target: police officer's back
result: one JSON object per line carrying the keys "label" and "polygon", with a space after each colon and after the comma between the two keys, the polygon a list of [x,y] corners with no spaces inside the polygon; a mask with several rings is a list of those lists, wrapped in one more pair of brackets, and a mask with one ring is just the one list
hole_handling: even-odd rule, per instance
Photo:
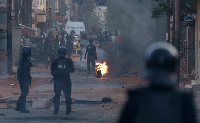
{"label": "police officer's back", "polygon": [[176,49],[171,45],[163,42],[159,42],[151,45],[147,49],[145,54],[146,68],[145,79],[149,81],[150,86],[145,88],[135,90],[131,90],[127,93],[129,97],[121,116],[120,123],[196,123],[195,112],[192,95],[187,93],[176,90],[177,81],[178,78],[176,73],[176,69],[178,61],[178,53]]}
{"label": "police officer's back", "polygon": [[67,49],[63,46],[59,48],[58,53],[58,58],[53,60],[51,67],[51,74],[54,78],[54,90],[55,94],[54,101],[54,113],[52,113],[56,115],[58,114],[60,101],[61,91],[63,90],[65,95],[66,101],[66,114],[70,114],[71,110],[71,84],[70,73],[74,72],[74,67],[73,63],[71,59],[65,58],[67,50],[65,50]]}

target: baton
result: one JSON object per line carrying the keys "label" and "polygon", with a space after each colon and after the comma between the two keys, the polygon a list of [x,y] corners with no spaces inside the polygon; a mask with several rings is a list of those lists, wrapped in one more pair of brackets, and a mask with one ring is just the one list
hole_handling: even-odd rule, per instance
{"label": "baton", "polygon": [[50,82],[51,84],[54,80],[54,78],[50,80]]}

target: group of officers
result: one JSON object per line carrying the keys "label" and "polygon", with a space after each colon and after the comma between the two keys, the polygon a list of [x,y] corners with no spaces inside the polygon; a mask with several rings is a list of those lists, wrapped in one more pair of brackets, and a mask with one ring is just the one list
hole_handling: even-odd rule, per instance
{"label": "group of officers", "polygon": [[[58,58],[57,58],[52,61],[51,68],[51,75],[53,76],[54,84],[54,90],[55,94],[54,101],[54,110],[53,114],[58,116],[60,101],[61,91],[63,90],[65,96],[66,102],[66,114],[70,115],[71,109],[71,84],[70,73],[73,73],[75,70],[73,63],[73,62],[70,58],[66,58],[67,50],[64,46],[61,46],[58,50]],[[17,105],[15,109],[16,111],[20,111],[22,113],[31,113],[25,108],[26,106],[26,98],[29,92],[29,87],[31,84],[31,80],[32,78],[30,72],[30,68],[32,67],[32,63],[30,61],[31,52],[31,48],[29,46],[25,46],[22,50],[22,57],[19,62],[19,65],[17,71],[17,76],[20,86],[21,94],[18,100]],[[87,45],[86,49],[85,58],[84,56],[85,60],[87,55],[88,75],[90,72],[90,64],[91,62],[94,69],[95,61],[96,47],[93,43],[92,39],[89,40],[89,45]]]}
{"label": "group of officers", "polygon": [[[192,94],[181,92],[176,89],[178,78],[176,73],[176,69],[178,64],[178,58],[179,58],[177,50],[171,45],[167,43],[163,42],[159,42],[153,44],[146,49],[145,56],[145,64],[146,66],[145,79],[149,82],[149,86],[141,89],[131,90],[128,91],[128,99],[126,103],[119,119],[119,123],[197,123],[195,109],[193,102],[193,98]],[[60,100],[61,92],[63,90],[65,95],[66,101],[66,114],[69,115],[71,111],[71,84],[70,73],[73,73],[75,69],[72,60],[68,58],[65,58],[67,52],[66,48],[62,46],[58,51],[58,58],[54,59],[51,65],[51,74],[54,78],[54,90],[55,94],[54,101],[54,110],[53,114],[58,116]],[[26,97],[29,92],[29,87],[31,83],[30,69],[32,65],[29,59],[31,52],[30,47],[24,47],[22,51],[22,57],[20,61],[17,73],[17,77],[20,85],[21,93],[17,103],[16,111],[20,111],[22,113],[30,113],[26,108]],[[96,48],[93,44],[91,39],[86,49],[87,61],[89,65],[91,61],[94,66],[94,55],[96,52]],[[90,69],[88,65],[88,74]]]}

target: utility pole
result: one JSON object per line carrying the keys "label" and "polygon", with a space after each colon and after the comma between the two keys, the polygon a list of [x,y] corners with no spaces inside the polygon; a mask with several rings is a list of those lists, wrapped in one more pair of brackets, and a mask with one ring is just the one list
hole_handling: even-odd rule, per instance
{"label": "utility pole", "polygon": [[[174,14],[173,19],[174,17],[174,24],[173,22],[174,26],[174,30],[173,41],[174,39],[173,43],[174,45],[177,49],[180,55],[180,30],[181,26],[180,13],[180,0],[174,0],[174,4],[173,2],[174,8]],[[179,58],[177,71],[178,75],[178,86],[179,84],[180,69],[180,60]]]}
{"label": "utility pole", "polygon": [[50,25],[52,25],[51,18],[51,6],[52,8],[51,4],[51,0],[49,0],[49,6],[48,4],[49,10],[49,28],[53,27]]}
{"label": "utility pole", "polygon": [[[170,15],[167,15],[167,21],[166,32],[167,30],[166,37],[166,42],[170,43]],[[170,6],[170,0],[166,0],[166,4],[169,8]]]}
{"label": "utility pole", "polygon": [[181,25],[180,16],[180,0],[175,0],[174,3],[174,44],[178,51],[180,52],[180,29]]}
{"label": "utility pole", "polygon": [[7,0],[7,72],[8,74],[12,74],[13,70],[12,72],[12,23],[11,14],[12,4],[12,0]]}
{"label": "utility pole", "polygon": [[26,1],[24,0],[22,0],[22,13],[21,11],[22,15],[22,25],[26,25],[26,8],[25,10],[26,6]]}
{"label": "utility pole", "polygon": [[18,19],[19,13],[19,0],[15,0],[14,2],[14,6],[15,16],[15,27],[18,27],[19,25],[19,17]]}

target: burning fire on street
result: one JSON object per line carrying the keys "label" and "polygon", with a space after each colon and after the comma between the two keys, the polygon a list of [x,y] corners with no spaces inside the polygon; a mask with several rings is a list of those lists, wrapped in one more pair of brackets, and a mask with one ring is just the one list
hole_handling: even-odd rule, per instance
{"label": "burning fire on street", "polygon": [[95,68],[95,74],[97,78],[99,78],[103,76],[108,73],[108,66],[105,64],[108,64],[104,61],[103,65],[102,63],[96,63]]}

